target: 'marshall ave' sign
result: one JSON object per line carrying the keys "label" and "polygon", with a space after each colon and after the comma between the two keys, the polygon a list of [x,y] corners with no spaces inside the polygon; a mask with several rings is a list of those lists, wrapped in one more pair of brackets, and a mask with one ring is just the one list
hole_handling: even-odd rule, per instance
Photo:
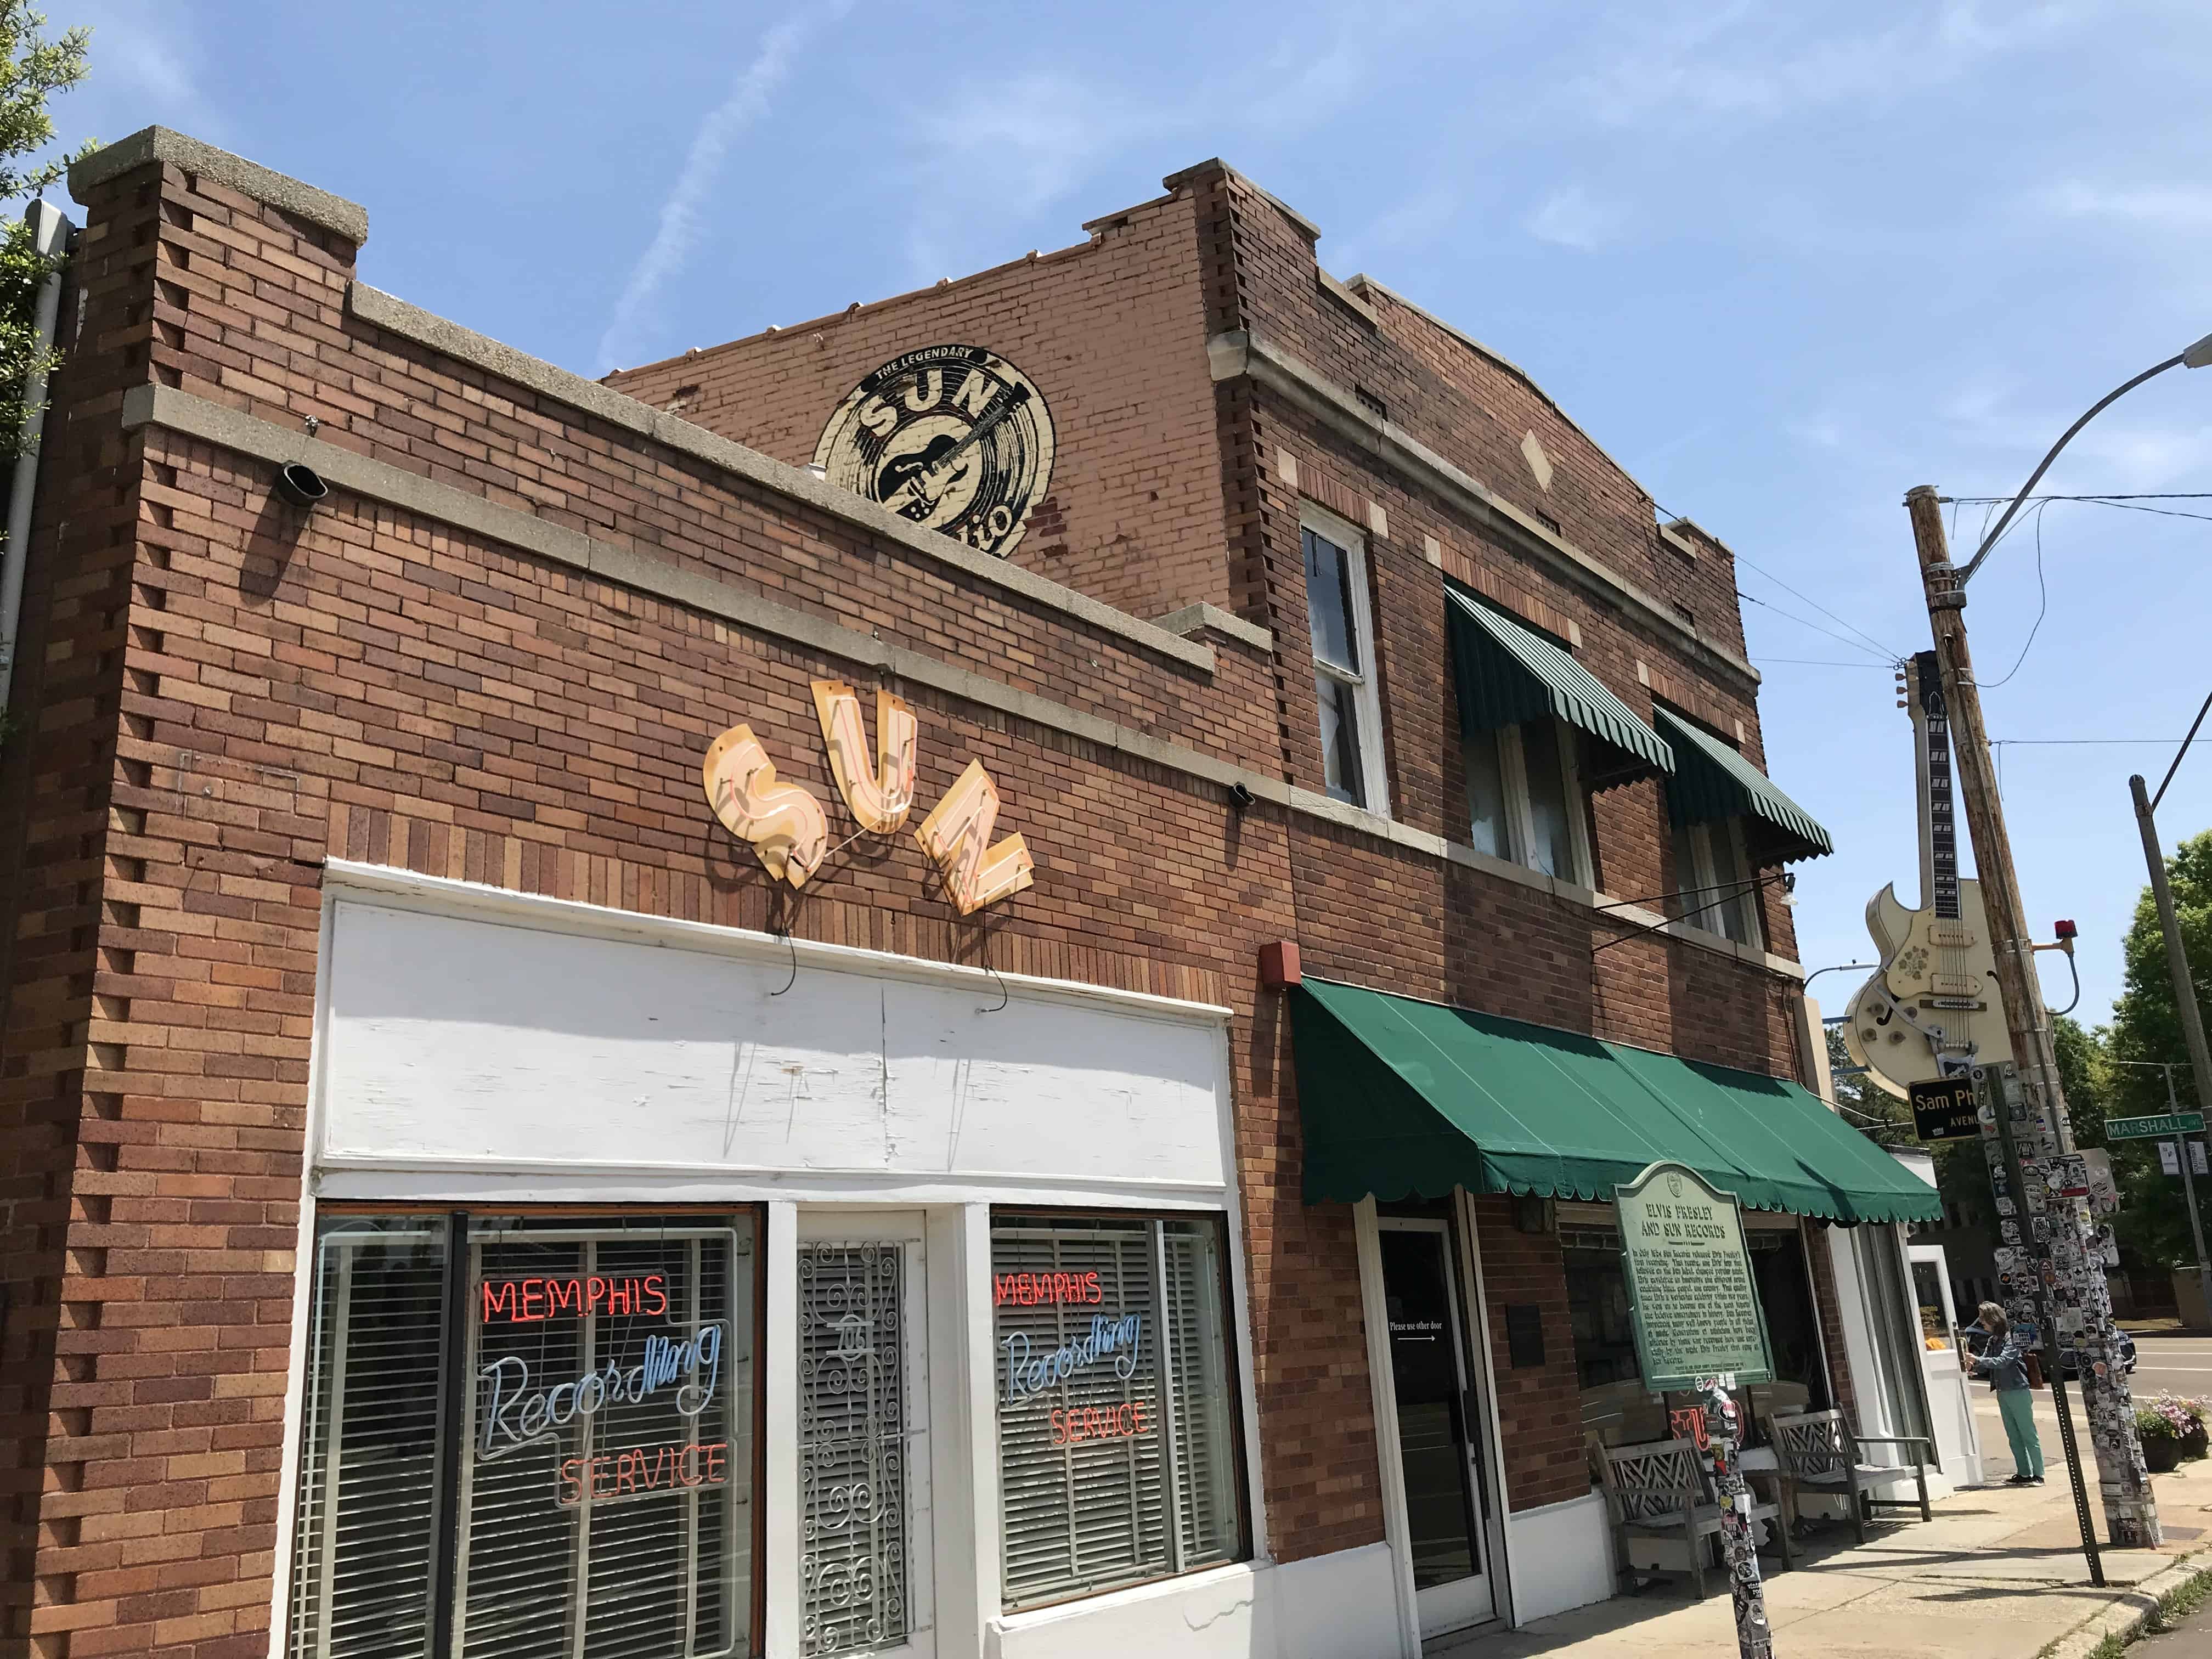
{"label": "'marshall ave' sign", "polygon": [[2107,1119],[2106,1127],[2106,1139],[2161,1138],[2203,1132],[2205,1126],[2204,1115],[2199,1111]]}

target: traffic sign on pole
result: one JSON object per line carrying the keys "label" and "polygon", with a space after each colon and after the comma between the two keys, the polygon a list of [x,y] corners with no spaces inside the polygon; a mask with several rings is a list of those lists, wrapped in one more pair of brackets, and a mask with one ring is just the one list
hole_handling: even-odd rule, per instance
{"label": "traffic sign on pole", "polygon": [[2179,1112],[2159,1115],[2108,1119],[2106,1127],[2106,1139],[2145,1138],[2156,1139],[2203,1132],[2206,1119],[2202,1112]]}

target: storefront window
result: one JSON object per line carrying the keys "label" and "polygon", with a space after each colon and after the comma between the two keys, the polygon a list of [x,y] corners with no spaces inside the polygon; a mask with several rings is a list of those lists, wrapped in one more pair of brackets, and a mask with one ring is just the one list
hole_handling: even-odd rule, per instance
{"label": "storefront window", "polygon": [[[1585,1428],[1609,1444],[1643,1443],[1678,1433],[1671,1410],[1691,1402],[1686,1395],[1655,1398],[1644,1391],[1637,1355],[1619,1231],[1607,1224],[1562,1225],[1562,1255]],[[1774,1361],[1774,1379],[1747,1389],[1740,1401],[1752,1410],[1747,1431],[1754,1443],[1764,1438],[1764,1421],[1771,1416],[1827,1407],[1828,1396],[1814,1303],[1797,1230],[1746,1226],[1745,1237]]]}
{"label": "storefront window", "polygon": [[1002,1215],[993,1224],[993,1261],[1006,1605],[1012,1610],[1236,1559],[1245,1547],[1237,1411],[1231,1380],[1224,1229],[1218,1218],[1136,1219]]}
{"label": "storefront window", "polygon": [[750,1651],[755,1223],[750,1215],[564,1218],[427,1215],[327,1218],[318,1231],[295,1512],[289,1651],[294,1659],[418,1659],[423,1656],[743,1655]]}

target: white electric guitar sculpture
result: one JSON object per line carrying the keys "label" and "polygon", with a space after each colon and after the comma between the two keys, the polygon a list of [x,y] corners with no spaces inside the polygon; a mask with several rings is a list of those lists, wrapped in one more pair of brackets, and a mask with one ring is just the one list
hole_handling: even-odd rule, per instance
{"label": "white electric guitar sculpture", "polygon": [[1996,1064],[2011,1059],[2010,1041],[1996,990],[1992,946],[1978,882],[1959,877],[1948,716],[1935,653],[1916,655],[1907,671],[1906,699],[1916,730],[1923,907],[1907,910],[1890,884],[1869,902],[1865,917],[1883,965],[1854,995],[1844,1030],[1846,1048],[1876,1085],[1902,1097],[1911,1083],[1935,1080],[1978,1064]]}

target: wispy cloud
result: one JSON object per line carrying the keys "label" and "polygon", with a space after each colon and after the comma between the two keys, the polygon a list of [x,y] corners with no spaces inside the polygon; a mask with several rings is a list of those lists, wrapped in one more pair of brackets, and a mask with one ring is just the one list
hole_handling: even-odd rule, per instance
{"label": "wispy cloud", "polygon": [[702,208],[738,135],[765,115],[806,39],[823,25],[836,21],[849,10],[853,0],[832,0],[784,21],[768,31],[757,54],[738,75],[728,96],[702,119],[661,210],[653,238],[635,264],[597,348],[600,373],[619,367],[635,349],[633,343],[647,306],[684,264],[699,239]]}
{"label": "wispy cloud", "polygon": [[2212,229],[2212,187],[2192,185],[2160,185],[2109,188],[2070,180],[2039,194],[2033,204],[2047,211],[2066,216],[2099,218],[2136,225],[2157,232],[2185,233]]}
{"label": "wispy cloud", "polygon": [[2040,46],[2091,21],[2087,6],[2063,3],[1993,9],[1975,4],[1952,4],[1874,31],[1818,33],[1803,27],[1798,11],[1767,9],[1741,2],[1717,11],[1680,10],[1646,18],[1643,28],[1627,33],[1596,66],[1568,82],[1565,101],[1603,126],[1636,125],[1662,110],[1676,122],[1692,116],[1725,123],[1760,123],[1842,104],[1882,106],[1913,93],[1979,71],[1990,56]]}
{"label": "wispy cloud", "polygon": [[1620,207],[1595,199],[1580,185],[1571,185],[1553,192],[1522,220],[1524,230],[1538,240],[1582,251],[1591,251],[1619,239],[1626,228],[1627,216]]}

